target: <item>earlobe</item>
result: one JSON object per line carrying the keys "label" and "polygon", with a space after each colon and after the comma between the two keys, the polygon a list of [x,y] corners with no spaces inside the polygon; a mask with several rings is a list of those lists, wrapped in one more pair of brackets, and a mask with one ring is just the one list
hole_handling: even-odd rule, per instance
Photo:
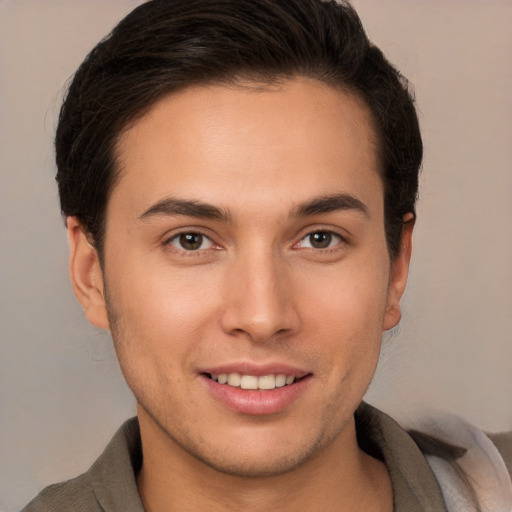
{"label": "earlobe", "polygon": [[392,263],[386,311],[384,319],[383,330],[387,330],[391,329],[397,325],[401,318],[401,309],[400,302],[406,286],[408,276],[412,247],[412,236],[415,220],[413,214],[408,214],[404,219],[404,225],[402,233],[400,249],[399,253]]}
{"label": "earlobe", "polygon": [[70,276],[74,292],[82,307],[89,322],[97,327],[105,329],[109,329],[109,324],[105,298],[103,276],[98,254],[96,250],[90,242],[83,230],[81,225],[75,217],[67,217],[67,228],[70,247],[70,258],[69,262]]}

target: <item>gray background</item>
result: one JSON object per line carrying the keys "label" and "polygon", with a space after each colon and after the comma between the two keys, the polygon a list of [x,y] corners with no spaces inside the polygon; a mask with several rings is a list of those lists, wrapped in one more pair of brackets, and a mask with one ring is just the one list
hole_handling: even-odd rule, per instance
{"label": "gray background", "polygon": [[[512,65],[512,2],[508,0],[359,0],[355,3],[371,37],[415,85],[426,151],[411,278],[404,302],[405,317],[396,334],[386,338],[384,355],[367,400],[403,419],[433,407],[452,411],[488,430],[512,429],[512,142]],[[88,467],[123,420],[134,413],[134,403],[120,375],[108,335],[88,325],[72,293],[67,276],[67,242],[57,203],[52,146],[53,130],[64,84],[95,42],[138,2],[131,0],[0,0],[0,298],[0,511],[17,510],[45,484],[73,476]]]}

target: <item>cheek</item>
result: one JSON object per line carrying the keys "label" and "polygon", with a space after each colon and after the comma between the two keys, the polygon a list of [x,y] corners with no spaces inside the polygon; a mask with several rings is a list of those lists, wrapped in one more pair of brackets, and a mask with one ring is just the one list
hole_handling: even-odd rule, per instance
{"label": "cheek", "polygon": [[317,269],[310,275],[304,275],[300,284],[301,289],[298,293],[303,303],[302,308],[314,324],[314,318],[320,321],[320,325],[327,330],[351,332],[369,332],[374,331],[381,334],[387,300],[389,273],[389,267],[379,262],[375,262],[369,257],[366,261],[360,261],[353,264],[349,263],[325,269]]}
{"label": "cheek", "polygon": [[208,335],[208,331],[215,317],[218,299],[214,286],[203,286],[209,280],[201,272],[191,273],[186,276],[157,263],[144,265],[136,262],[119,267],[108,274],[109,305],[110,315],[116,318],[117,332],[112,331],[119,357],[127,362],[129,356],[139,364],[150,363],[157,366],[187,365],[188,358]]}
{"label": "cheek", "polygon": [[[328,272],[316,272],[314,287],[304,281],[302,294],[304,298],[302,308],[303,313],[304,339],[317,340],[318,357],[329,365],[332,371],[332,376],[351,373],[353,378],[363,380],[371,378],[379,356],[386,306],[389,271],[387,266],[374,263],[369,259],[366,264],[342,267]],[[322,352],[328,352],[330,357],[326,360]]]}

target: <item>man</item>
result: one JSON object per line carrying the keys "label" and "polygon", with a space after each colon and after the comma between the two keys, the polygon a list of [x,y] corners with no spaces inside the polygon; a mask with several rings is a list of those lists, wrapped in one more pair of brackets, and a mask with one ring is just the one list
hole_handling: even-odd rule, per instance
{"label": "man", "polygon": [[[401,299],[407,280],[422,146],[415,109],[404,80],[367,39],[355,12],[346,4],[316,0],[150,1],[137,8],[89,55],[76,74],[62,109],[56,139],[59,190],[71,247],[70,269],[73,288],[91,324],[110,330],[123,373],[137,400],[137,419],[125,424],[90,471],[74,480],[48,488],[24,510],[304,510],[436,511],[460,505],[507,511],[512,489],[498,452],[486,437],[471,451],[440,436],[406,432],[385,415],[361,403],[377,364],[382,333],[399,324]],[[486,455],[496,476],[486,477],[486,488],[495,491],[490,498],[462,464],[468,453],[479,460]]]}

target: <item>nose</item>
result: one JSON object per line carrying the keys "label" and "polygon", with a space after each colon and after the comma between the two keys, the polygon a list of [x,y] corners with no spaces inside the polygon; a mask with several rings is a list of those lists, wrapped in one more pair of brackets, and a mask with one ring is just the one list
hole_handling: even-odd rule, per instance
{"label": "nose", "polygon": [[262,343],[291,335],[298,330],[300,322],[299,313],[294,300],[291,273],[284,262],[280,261],[280,257],[268,251],[260,254],[241,255],[230,265],[221,320],[221,324],[224,331],[229,334],[240,337],[245,337],[254,342]]}

